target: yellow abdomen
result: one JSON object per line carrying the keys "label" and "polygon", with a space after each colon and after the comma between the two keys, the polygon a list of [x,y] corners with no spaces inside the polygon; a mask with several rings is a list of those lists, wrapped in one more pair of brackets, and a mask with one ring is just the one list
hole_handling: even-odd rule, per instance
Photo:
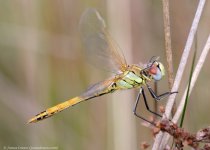
{"label": "yellow abdomen", "polygon": [[52,116],[53,115],[59,112],[60,112],[65,109],[78,103],[82,101],[83,99],[79,97],[75,97],[75,98],[68,100],[53,107],[49,108],[46,110],[38,114],[34,117],[29,120],[28,123],[34,123],[42,120]]}

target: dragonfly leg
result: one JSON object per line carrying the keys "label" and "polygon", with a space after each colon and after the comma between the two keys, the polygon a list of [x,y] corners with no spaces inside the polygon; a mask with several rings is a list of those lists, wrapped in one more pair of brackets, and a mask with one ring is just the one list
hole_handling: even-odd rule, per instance
{"label": "dragonfly leg", "polygon": [[155,112],[150,109],[148,104],[147,101],[144,91],[144,90],[143,88],[142,93],[145,105],[147,110],[153,114],[158,116],[161,117],[163,117],[161,115]]}
{"label": "dragonfly leg", "polygon": [[151,124],[155,125],[154,122],[152,122],[146,119],[138,114],[137,114],[136,110],[140,99],[141,93],[143,96],[144,100],[147,110],[156,115],[160,116],[160,117],[162,116],[150,110],[148,105],[146,101],[146,98],[144,93],[144,89],[141,87],[136,99],[135,105],[133,111],[134,115],[143,120]]}
{"label": "dragonfly leg", "polygon": [[177,91],[175,92],[166,92],[160,95],[156,95],[156,94],[151,87],[147,84],[146,84],[149,91],[151,95],[155,100],[159,100],[165,97],[175,93],[179,93]]}

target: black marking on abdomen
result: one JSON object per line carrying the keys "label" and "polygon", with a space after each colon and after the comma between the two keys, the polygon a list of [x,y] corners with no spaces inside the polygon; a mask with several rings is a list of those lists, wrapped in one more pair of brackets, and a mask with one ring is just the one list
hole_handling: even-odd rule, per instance
{"label": "black marking on abdomen", "polygon": [[42,115],[42,119],[44,119],[50,116],[47,115],[47,114],[43,116]]}
{"label": "black marking on abdomen", "polygon": [[59,111],[55,111],[50,114],[52,115],[58,112]]}
{"label": "black marking on abdomen", "polygon": [[38,114],[35,116],[39,116],[41,114],[46,112],[47,111],[43,111]]}
{"label": "black marking on abdomen", "polygon": [[113,88],[117,87],[117,84],[114,82],[112,85]]}
{"label": "black marking on abdomen", "polygon": [[40,117],[35,120],[39,121],[42,120],[42,117]]}

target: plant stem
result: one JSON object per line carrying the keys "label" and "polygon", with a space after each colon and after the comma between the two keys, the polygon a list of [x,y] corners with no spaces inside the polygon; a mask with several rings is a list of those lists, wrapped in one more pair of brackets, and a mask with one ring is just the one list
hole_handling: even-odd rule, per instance
{"label": "plant stem", "polygon": [[[183,75],[190,51],[194,40],[195,34],[197,30],[198,25],[206,0],[200,0],[198,6],[189,34],[187,40],[182,56],[177,72],[176,76],[172,89],[172,91],[178,91],[179,86]],[[161,131],[156,137],[154,144],[152,149],[154,150],[163,149],[168,141],[169,140],[162,140],[163,136],[163,134]],[[168,102],[166,106],[166,110],[165,113],[164,118],[169,118],[171,113],[171,111],[175,101],[176,94],[173,94],[169,96]],[[162,141],[164,142],[161,142]]]}
{"label": "plant stem", "polygon": [[167,0],[162,0],[163,4],[163,16],[164,26],[165,42],[166,59],[167,61],[167,71],[169,87],[171,90],[173,85],[174,80],[173,73],[173,68],[172,53],[171,40],[170,25],[169,8],[169,1]]}

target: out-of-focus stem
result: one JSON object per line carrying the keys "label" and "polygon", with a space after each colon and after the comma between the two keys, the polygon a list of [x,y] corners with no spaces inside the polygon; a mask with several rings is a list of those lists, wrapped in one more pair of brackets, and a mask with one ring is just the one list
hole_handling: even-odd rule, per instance
{"label": "out-of-focus stem", "polygon": [[[178,90],[182,77],[188,58],[190,52],[194,39],[200,19],[206,0],[200,0],[198,6],[193,22],[188,36],[187,40],[182,56],[177,72],[176,76],[172,89],[172,91],[178,91]],[[156,150],[163,149],[167,143],[168,142],[165,138],[163,141],[163,134],[161,131],[156,137],[153,147],[153,150]],[[175,101],[176,94],[173,94],[169,96],[168,102],[166,106],[166,109],[164,117],[169,118],[171,113],[171,111]],[[162,140],[162,144],[161,142]]]}
{"label": "out-of-focus stem", "polygon": [[[208,39],[201,54],[201,55],[195,68],[192,76],[191,84],[189,93],[191,93],[196,81],[202,67],[206,59],[206,57],[210,49],[210,35],[209,33]],[[182,113],[184,105],[186,95],[187,91],[187,87],[188,88],[187,86],[180,102],[180,104],[174,117],[173,120],[174,123],[178,123],[177,122],[179,118]]]}
{"label": "out-of-focus stem", "polygon": [[163,4],[163,16],[164,26],[165,42],[166,59],[167,61],[167,71],[169,87],[171,90],[173,85],[174,80],[173,73],[173,68],[172,51],[171,40],[170,25],[169,8],[169,0],[162,0]]}

